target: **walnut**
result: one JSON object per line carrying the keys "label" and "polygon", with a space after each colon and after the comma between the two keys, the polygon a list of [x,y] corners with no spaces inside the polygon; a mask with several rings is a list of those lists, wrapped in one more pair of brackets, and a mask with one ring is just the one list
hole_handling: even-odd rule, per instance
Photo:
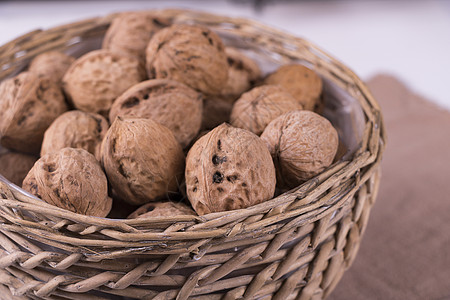
{"label": "walnut", "polygon": [[[185,155],[186,156],[192,146],[202,137],[207,134],[210,130],[201,130],[186,148],[183,149],[183,151]],[[187,195],[185,192],[185,181],[181,182],[180,191],[185,199],[186,197],[187,199]]]}
{"label": "walnut", "polygon": [[138,118],[125,118],[117,117],[108,131],[102,143],[101,157],[102,163],[112,187],[120,198],[132,204],[139,205],[164,197],[171,193],[177,192],[177,188],[183,174],[185,159],[181,147],[169,129],[150,119]]}
{"label": "walnut", "polygon": [[300,64],[294,64],[290,65],[286,65],[282,66],[264,80],[265,84],[277,84],[282,86],[300,102],[305,110],[314,110],[316,105],[318,105],[322,91],[322,80],[314,71]]}
{"label": "walnut", "polygon": [[180,202],[165,201],[167,202],[151,202],[144,205],[139,208],[127,217],[130,219],[137,218],[164,217],[168,217],[180,215],[197,215],[194,211],[186,205]]}
{"label": "walnut", "polygon": [[198,26],[181,24],[177,24],[164,28],[156,33],[150,41],[146,49],[147,71],[149,78],[169,78],[183,83],[206,94],[219,94],[227,81],[228,73],[228,66],[223,44],[219,36],[207,28],[202,26]]}
{"label": "walnut", "polygon": [[81,148],[86,150],[95,156],[100,161],[100,148],[103,137],[105,136],[109,126],[108,122],[105,118],[98,114],[90,113],[75,110],[73,111],[69,111],[59,116],[50,126],[45,132],[41,150],[41,157],[48,153],[56,152],[63,148],[69,147],[74,148]]}
{"label": "walnut", "polygon": [[32,60],[29,66],[29,71],[34,73],[40,76],[46,76],[57,82],[61,81],[64,75],[69,68],[71,64],[75,61],[74,57],[58,51],[49,51],[38,55]]}
{"label": "walnut", "polygon": [[192,147],[187,155],[185,176],[187,195],[195,211],[200,215],[222,211],[244,208],[260,203],[273,197],[276,183],[275,169],[269,152],[263,141],[257,136],[250,132],[224,123],[200,138]]}
{"label": "walnut", "polygon": [[0,139],[1,143],[4,147],[22,152],[35,154],[39,152],[43,137],[45,131],[58,116],[67,110],[67,106],[64,99],[64,96],[58,84],[45,77],[41,77],[29,72],[24,72],[14,77],[4,80],[0,85]]}
{"label": "walnut", "polygon": [[76,108],[83,111],[97,113],[107,116],[110,108],[114,100],[126,90],[144,79],[145,75],[144,71],[138,60],[134,57],[118,55],[107,50],[96,50],[88,53],[79,58],[74,62],[66,73],[63,78],[63,86],[66,93],[73,103]]}
{"label": "walnut", "polygon": [[115,101],[110,111],[109,117],[112,122],[118,116],[131,116],[143,118],[149,118],[172,130],[175,137],[184,149],[197,134],[200,128],[202,120],[202,94],[197,92],[185,85],[172,80],[164,79],[155,79],[142,82],[130,88]]}
{"label": "walnut", "polygon": [[261,76],[261,72],[257,63],[237,49],[230,47],[226,47],[225,50],[229,67],[228,75],[228,79],[226,84],[221,93],[222,96],[229,97],[233,98],[233,100],[237,99],[243,93],[249,90],[253,85]]}
{"label": "walnut", "polygon": [[332,163],[338,148],[338,136],[337,132],[330,122],[322,116],[310,111],[293,111],[280,116],[269,123],[261,136],[261,140],[265,141],[273,158],[277,172],[277,180],[280,187],[292,188],[320,173]]}
{"label": "walnut", "polygon": [[246,129],[258,135],[260,135],[269,122],[281,115],[289,111],[302,109],[302,107],[295,98],[280,86],[272,85],[264,85],[255,88],[244,94],[234,103],[230,118],[230,122],[233,126]]}
{"label": "walnut", "polygon": [[36,161],[37,157],[21,153],[13,152],[7,152],[0,155],[0,174],[13,183],[18,186],[22,186],[22,182]]}
{"label": "walnut", "polygon": [[243,93],[250,89],[254,83],[261,75],[258,65],[251,59],[247,57],[241,52],[235,48],[230,47],[226,47],[225,51],[227,55],[227,61],[229,65],[227,82],[220,95],[214,96],[209,95],[205,97],[203,105],[203,111],[202,128],[207,129],[211,129],[219,125],[224,122],[229,122],[231,111],[234,103],[241,95]]}
{"label": "walnut", "polygon": [[35,195],[48,203],[73,212],[90,216],[105,217],[110,211],[112,204],[112,200],[108,195],[108,186],[106,177],[99,163],[92,154],[83,149],[65,148],[59,151],[45,155],[38,160],[28,174],[23,183],[23,189]]}
{"label": "walnut", "polygon": [[110,50],[112,52],[124,55],[130,55],[136,57],[143,63],[145,63],[145,50],[152,36],[158,31],[169,24],[168,20],[147,12],[126,12],[118,15],[112,22],[106,33],[103,41],[102,48]]}

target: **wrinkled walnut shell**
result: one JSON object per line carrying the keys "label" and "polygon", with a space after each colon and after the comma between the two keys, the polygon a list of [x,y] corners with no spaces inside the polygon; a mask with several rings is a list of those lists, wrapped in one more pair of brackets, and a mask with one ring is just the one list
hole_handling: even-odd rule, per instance
{"label": "wrinkled walnut shell", "polygon": [[28,174],[23,183],[23,189],[35,195],[48,203],[73,212],[90,216],[105,217],[111,209],[112,204],[112,200],[108,195],[108,187],[106,177],[99,163],[93,155],[83,149],[65,148],[60,151],[48,154],[40,158],[35,164]]}
{"label": "wrinkled walnut shell", "polygon": [[249,90],[254,84],[261,76],[261,72],[259,67],[257,63],[237,49],[232,47],[226,47],[225,50],[229,67],[228,75],[228,79],[226,84],[221,93],[222,96],[233,98],[233,100],[239,98],[241,94]]}
{"label": "wrinkled walnut shell", "polygon": [[322,80],[314,71],[300,64],[294,64],[290,65],[286,65],[282,66],[264,80],[265,84],[271,84],[280,85],[284,88],[303,105],[303,109],[312,111],[319,105],[320,97],[322,90]]}
{"label": "wrinkled walnut shell", "polygon": [[273,197],[276,183],[275,169],[269,152],[263,141],[251,132],[242,129],[236,128],[224,123],[200,138],[192,147],[187,155],[185,176],[186,180],[186,187],[188,198],[196,212],[200,215],[216,212],[244,208],[260,203]]}
{"label": "wrinkled walnut shell", "polygon": [[186,147],[197,134],[200,129],[202,118],[202,95],[194,90],[185,85],[172,80],[162,79],[155,79],[142,82],[130,88],[115,101],[110,111],[109,117],[112,122],[117,116],[126,117],[130,116],[151,119],[172,130],[175,137],[182,147]]}
{"label": "wrinkled walnut shell", "polygon": [[102,143],[101,157],[102,163],[111,184],[118,196],[128,203],[139,205],[165,197],[169,193],[176,193],[183,174],[185,159],[181,147],[170,130],[150,119],[136,118],[125,118],[117,117],[108,131]]}
{"label": "wrinkled walnut shell", "polygon": [[14,77],[4,80],[0,85],[0,140],[2,145],[7,148],[27,153],[39,153],[43,137],[45,131],[58,116],[67,110],[67,108],[63,94],[58,84],[46,77],[41,77],[29,72],[24,72]]}
{"label": "wrinkled walnut shell", "polygon": [[266,143],[273,158],[277,172],[277,180],[280,187],[292,188],[297,186],[321,172],[332,163],[338,148],[338,136],[337,132],[330,122],[322,116],[310,111],[291,111],[273,120],[266,128],[260,138]]}
{"label": "wrinkled walnut shell", "polygon": [[49,153],[56,152],[66,147],[79,148],[86,150],[95,156],[100,161],[100,149],[101,143],[109,127],[107,120],[102,116],[98,114],[84,112],[75,110],[76,111],[69,111],[59,116],[50,126],[45,132],[41,150],[41,157]]}
{"label": "wrinkled walnut shell", "polygon": [[261,76],[261,72],[257,64],[251,59],[247,57],[241,52],[235,48],[230,47],[226,47],[225,50],[227,57],[227,61],[229,65],[228,76],[227,82],[220,95],[216,96],[209,95],[205,97],[203,104],[203,108],[202,129],[211,129],[225,122],[229,122],[232,108],[235,101],[237,99],[245,92],[251,88],[256,80]]}
{"label": "wrinkled walnut shell", "polygon": [[255,88],[244,94],[234,103],[230,118],[230,122],[233,126],[245,129],[259,135],[263,132],[265,127],[275,118],[289,111],[302,109],[302,107],[295,98],[280,86],[272,85],[264,85]]}
{"label": "wrinkled walnut shell", "polygon": [[71,56],[61,52],[57,51],[49,51],[41,54],[35,57],[31,62],[28,70],[39,76],[44,76],[48,77],[57,82],[61,81],[64,75],[71,65],[75,60],[75,58]]}
{"label": "wrinkled walnut shell", "polygon": [[66,73],[63,78],[63,86],[66,93],[77,109],[88,112],[98,113],[106,117],[114,100],[126,90],[133,85],[143,80],[145,76],[144,70],[140,64],[138,59],[130,56],[125,56],[113,53],[107,50],[96,50],[88,53],[79,58],[74,62]]}
{"label": "wrinkled walnut shell", "polygon": [[151,202],[144,205],[140,207],[135,211],[128,216],[129,219],[138,218],[164,217],[170,217],[180,215],[197,215],[194,211],[185,204],[178,202],[178,203],[170,201],[164,202]]}
{"label": "wrinkled walnut shell", "polygon": [[181,24],[177,24],[164,28],[156,33],[150,41],[146,49],[147,72],[149,78],[166,78],[175,80],[183,83],[195,89],[207,94],[219,94],[227,82],[228,74],[228,66],[223,44],[219,36],[207,28],[202,26],[198,26]]}
{"label": "wrinkled walnut shell", "polygon": [[7,152],[0,155],[0,174],[10,181],[16,185],[20,187],[24,179],[36,161],[37,157],[21,153],[13,152]]}
{"label": "wrinkled walnut shell", "polygon": [[122,55],[128,55],[136,57],[143,63],[145,63],[145,50],[152,36],[158,31],[169,24],[168,20],[162,18],[147,12],[126,12],[118,15],[112,22],[106,33],[103,41],[102,48],[110,50],[112,52]]}

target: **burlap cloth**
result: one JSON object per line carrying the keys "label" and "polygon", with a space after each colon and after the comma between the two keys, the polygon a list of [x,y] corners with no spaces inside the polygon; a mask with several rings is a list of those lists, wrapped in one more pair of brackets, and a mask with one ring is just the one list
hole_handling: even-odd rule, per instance
{"label": "burlap cloth", "polygon": [[392,299],[443,299],[450,299],[450,112],[437,107],[423,98],[413,93],[403,84],[392,76],[380,75],[371,79],[367,84],[381,105],[388,134],[388,141],[382,164],[382,179],[379,193],[357,256],[352,266],[344,275],[341,281],[327,300]]}

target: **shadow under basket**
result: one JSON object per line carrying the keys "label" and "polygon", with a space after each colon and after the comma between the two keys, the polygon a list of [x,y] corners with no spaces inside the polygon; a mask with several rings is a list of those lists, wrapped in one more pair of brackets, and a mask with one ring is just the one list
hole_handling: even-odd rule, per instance
{"label": "shadow under basket", "polygon": [[[344,156],[319,175],[294,189],[266,202],[244,209],[198,216],[161,217],[146,219],[110,219],[80,215],[49,205],[18,188],[0,176],[0,298],[5,299],[286,299],[322,299],[328,296],[355,258],[377,194],[380,178],[380,159],[385,146],[385,132],[379,106],[363,82],[344,65],[310,42],[250,20],[213,15],[208,13],[180,10],[164,10],[156,12],[176,23],[204,24],[222,36],[225,44],[239,48],[258,62],[265,74],[284,64],[300,63],[312,68],[322,77],[324,84],[325,115],[338,129],[340,139],[346,146],[347,151]],[[112,14],[46,30],[36,30],[0,47],[0,81],[25,69],[32,57],[49,50],[58,50],[77,56],[99,47],[106,30],[116,15]]]}

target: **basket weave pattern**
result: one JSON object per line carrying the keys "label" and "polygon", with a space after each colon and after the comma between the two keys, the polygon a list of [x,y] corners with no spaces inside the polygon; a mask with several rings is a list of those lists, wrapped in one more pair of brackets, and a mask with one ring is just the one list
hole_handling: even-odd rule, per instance
{"label": "basket weave pattern", "polygon": [[[361,106],[366,121],[361,145],[349,160],[341,160],[316,177],[297,188],[268,201],[246,209],[198,216],[185,216],[119,220],[98,218],[80,215],[46,204],[0,179],[0,298],[9,299],[122,299],[122,296],[143,299],[279,299],[323,299],[331,292],[355,257],[377,194],[380,176],[379,166],[385,142],[385,133],[379,107],[362,81],[346,67],[309,42],[252,21],[181,10],[166,10],[158,12],[176,23],[191,23],[204,24],[222,34],[236,36],[259,49],[282,65],[293,61],[307,63],[319,74],[350,94]],[[104,34],[115,14],[41,31],[34,31],[0,47],[0,80],[17,73],[37,54],[54,49],[67,50],[79,41]]]}

